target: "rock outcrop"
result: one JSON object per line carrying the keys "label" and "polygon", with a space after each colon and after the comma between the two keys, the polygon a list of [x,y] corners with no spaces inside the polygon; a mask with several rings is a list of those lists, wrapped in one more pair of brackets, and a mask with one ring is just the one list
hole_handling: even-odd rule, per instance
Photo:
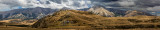
{"label": "rock outcrop", "polygon": [[99,15],[106,17],[114,17],[116,15],[114,13],[107,10],[102,7],[98,7],[96,6],[94,7],[89,9],[88,12],[90,12],[94,14]]}
{"label": "rock outcrop", "polygon": [[22,14],[17,14],[15,15],[9,16],[8,19],[24,19],[28,17],[26,17]]}

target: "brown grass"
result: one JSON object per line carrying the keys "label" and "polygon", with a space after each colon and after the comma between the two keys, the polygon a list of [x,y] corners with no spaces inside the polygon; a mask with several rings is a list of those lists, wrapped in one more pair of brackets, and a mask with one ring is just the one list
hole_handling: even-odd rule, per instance
{"label": "brown grass", "polygon": [[100,29],[123,29],[138,28],[160,28],[160,17],[154,16],[145,16],[143,15],[131,17],[105,17],[93,14],[85,11],[71,10],[64,10],[57,12],[52,15],[47,16],[41,19],[39,19],[39,21],[32,25],[32,27],[37,28],[71,28],[80,27],[85,28]]}

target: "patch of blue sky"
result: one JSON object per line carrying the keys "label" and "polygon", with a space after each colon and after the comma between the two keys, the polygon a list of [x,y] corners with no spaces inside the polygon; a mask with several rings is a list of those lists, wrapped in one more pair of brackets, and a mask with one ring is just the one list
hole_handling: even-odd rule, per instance
{"label": "patch of blue sky", "polygon": [[86,5],[90,8],[91,8],[91,5],[89,4]]}
{"label": "patch of blue sky", "polygon": [[22,6],[18,6],[18,9],[22,9]]}
{"label": "patch of blue sky", "polygon": [[24,8],[21,6],[19,6],[16,8],[13,9],[26,9],[28,8]]}
{"label": "patch of blue sky", "polygon": [[160,12],[157,12],[157,16],[160,16]]}
{"label": "patch of blue sky", "polygon": [[160,13],[160,12],[156,12],[159,13]]}

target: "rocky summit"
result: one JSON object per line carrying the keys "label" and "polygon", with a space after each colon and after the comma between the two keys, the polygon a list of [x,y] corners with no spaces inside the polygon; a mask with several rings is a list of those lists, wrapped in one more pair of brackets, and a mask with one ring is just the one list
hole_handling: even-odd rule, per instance
{"label": "rocky summit", "polygon": [[116,15],[114,13],[109,11],[102,7],[98,7],[96,6],[91,8],[87,11],[93,13],[93,14],[100,15],[106,17],[114,17]]}

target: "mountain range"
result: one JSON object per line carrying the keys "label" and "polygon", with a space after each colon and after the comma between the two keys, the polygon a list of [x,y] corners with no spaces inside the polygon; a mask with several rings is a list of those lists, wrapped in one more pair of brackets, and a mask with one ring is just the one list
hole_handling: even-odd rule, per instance
{"label": "mountain range", "polygon": [[[50,15],[57,11],[60,11],[58,9],[54,9],[46,8],[37,7],[35,8],[29,8],[19,9],[15,9],[10,11],[0,12],[0,18],[1,20],[10,19],[21,19],[25,20],[34,19],[39,19],[48,15]],[[152,15],[146,12],[139,11],[135,12],[130,10],[125,10],[111,9],[110,7],[110,9],[97,6],[90,8],[80,9],[78,10],[92,12],[94,14],[100,15],[106,17],[115,17],[120,16],[124,17],[125,15],[125,17],[129,16],[140,15],[146,15],[150,16]],[[69,9],[67,8],[62,8],[65,9]]]}
{"label": "mountain range", "polygon": [[64,8],[59,10],[57,9],[43,8],[39,7],[33,8],[17,9],[11,11],[1,12],[0,13],[0,17],[2,20],[1,19],[0,24],[2,21],[2,23],[4,22],[10,25],[15,25],[19,24],[24,25],[31,25],[31,27],[36,28],[67,28],[65,27],[70,28],[76,29],[79,28],[81,29],[85,28],[83,29],[90,28],[88,29],[92,28],[90,29],[105,28],[145,28],[152,27],[150,28],[160,27],[158,23],[160,22],[160,18],[159,20],[160,17],[151,15],[151,14],[146,12],[135,10],[122,10],[110,9],[102,7],[96,7],[98,6],[90,8],[89,8],[77,10],[73,10],[68,8]]}
{"label": "mountain range", "polygon": [[2,12],[0,14],[0,19],[38,19],[47,15],[51,14],[57,10],[55,9],[45,8],[37,7],[35,8],[29,8],[19,9],[15,9],[10,11]]}

